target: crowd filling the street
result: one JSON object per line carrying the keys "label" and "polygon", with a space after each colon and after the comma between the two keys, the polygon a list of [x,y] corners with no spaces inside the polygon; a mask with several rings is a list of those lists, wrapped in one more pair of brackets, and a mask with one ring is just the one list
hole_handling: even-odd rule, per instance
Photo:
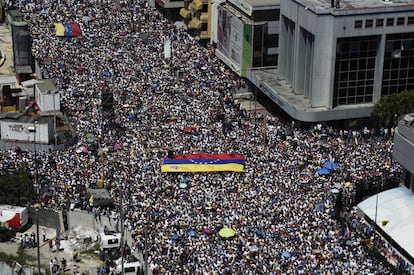
{"label": "crowd filling the street", "polygon": [[[373,244],[400,271],[411,272],[412,265],[391,247],[358,212],[355,203],[362,185],[368,188],[384,176],[386,181],[399,183],[402,169],[391,157],[393,129],[340,129],[323,124],[302,127],[296,123],[263,113],[244,110],[233,94],[235,89],[248,85],[244,79],[238,77],[215,56],[213,45],[200,41],[183,28],[166,19],[146,1],[72,0],[13,1],[14,7],[22,11],[24,19],[29,24],[32,37],[32,51],[41,68],[43,77],[54,79],[62,96],[62,109],[73,123],[78,139],[75,145],[61,151],[1,151],[0,166],[25,164],[47,190],[41,201],[42,208],[53,210],[80,208],[96,216],[120,217],[112,211],[124,211],[124,226],[130,231],[135,241],[134,248],[143,251],[153,274],[392,274],[390,266],[371,254]],[[170,154],[177,155],[200,153],[213,154],[239,154],[245,158],[244,172],[178,173],[161,172],[162,161]],[[112,196],[116,208],[94,207],[86,193],[86,188],[96,188],[104,172],[104,185]],[[81,27],[82,35],[75,37],[56,37],[54,23],[77,22]],[[114,94],[113,112],[103,109],[101,94],[107,90]],[[171,40],[171,58],[164,59],[164,41]],[[91,135],[100,146],[101,151],[88,147]],[[224,236],[218,232],[227,227],[232,234]],[[21,244],[30,247],[30,236]],[[336,164],[327,170],[326,163]],[[60,265],[51,261],[50,268]]]}

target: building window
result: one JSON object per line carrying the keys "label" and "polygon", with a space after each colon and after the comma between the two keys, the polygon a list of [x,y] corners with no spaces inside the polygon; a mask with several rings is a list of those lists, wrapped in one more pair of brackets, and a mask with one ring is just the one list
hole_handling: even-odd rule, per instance
{"label": "building window", "polygon": [[376,22],[376,27],[383,27],[384,23],[384,19],[377,19]]}
{"label": "building window", "polygon": [[355,26],[355,30],[356,29],[362,28],[363,22],[362,20],[356,20],[355,23],[354,28]]}
{"label": "building window", "polygon": [[409,33],[405,33],[387,34],[386,37],[384,58],[383,67],[383,73],[381,95],[386,96],[406,90],[414,89],[414,48],[410,45],[414,45],[414,32]]}
{"label": "building window", "polygon": [[335,66],[333,100],[332,105],[334,107],[342,105],[357,104],[372,102],[374,87],[374,77],[376,58],[380,37],[381,36],[363,36],[359,37],[338,38],[337,42],[337,48]]}
{"label": "building window", "polygon": [[365,21],[365,27],[368,28],[372,28],[373,26],[373,20],[371,19],[369,19]]}
{"label": "building window", "polygon": [[414,17],[408,17],[407,24],[408,25],[413,25],[414,23]]}
{"label": "building window", "polygon": [[251,20],[252,19],[254,21],[279,21],[280,19],[280,10],[278,9],[272,9],[270,10],[261,10],[253,11]]}
{"label": "building window", "polygon": [[397,19],[397,25],[400,26],[405,24],[405,18],[403,17],[401,17]]}
{"label": "building window", "polygon": [[387,18],[387,26],[394,26],[394,18]]}

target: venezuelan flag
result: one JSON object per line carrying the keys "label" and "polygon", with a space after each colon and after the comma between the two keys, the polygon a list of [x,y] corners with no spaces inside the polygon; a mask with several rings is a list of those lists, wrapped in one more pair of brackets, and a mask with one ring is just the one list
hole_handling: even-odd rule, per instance
{"label": "venezuelan flag", "polygon": [[59,23],[54,23],[56,31],[55,35],[58,36],[71,37],[75,36],[79,36],[81,33],[80,25],[77,23],[63,23],[65,24]]}
{"label": "venezuelan flag", "polygon": [[64,36],[65,28],[63,24],[61,23],[56,23],[54,24],[56,32],[55,33],[56,36]]}
{"label": "venezuelan flag", "polygon": [[243,156],[235,154],[212,154],[200,153],[198,154],[176,155],[171,159],[164,159],[163,163],[161,166],[161,172],[219,172],[223,171],[240,172],[244,172],[245,161]]}

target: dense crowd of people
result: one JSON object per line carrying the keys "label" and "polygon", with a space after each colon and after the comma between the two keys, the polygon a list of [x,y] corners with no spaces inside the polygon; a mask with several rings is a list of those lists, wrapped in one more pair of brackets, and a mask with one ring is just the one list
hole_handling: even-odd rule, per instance
{"label": "dense crowd of people", "polygon": [[[320,124],[305,128],[267,114],[248,112],[232,96],[232,90],[247,84],[218,60],[210,43],[203,44],[185,29],[170,22],[145,1],[73,0],[33,0],[14,3],[23,13],[33,38],[33,53],[40,65],[43,77],[55,79],[61,94],[64,111],[73,121],[78,138],[77,144],[63,151],[37,153],[37,169],[43,186],[47,186],[47,195],[42,198],[43,207],[53,209],[68,209],[73,205],[100,215],[111,215],[112,209],[93,207],[86,195],[86,188],[96,188],[104,170],[106,186],[117,206],[121,201],[127,227],[136,241],[135,246],[146,252],[149,264],[154,274],[391,274],[390,269],[368,253],[365,237],[340,223],[337,217],[346,213],[352,217],[357,214],[352,209],[357,184],[368,184],[378,176],[378,170],[386,170],[390,180],[398,180],[402,170],[391,158],[392,140],[388,130],[375,133],[371,130],[340,130]],[[245,173],[161,173],[160,164],[170,151],[177,155],[199,152],[241,154],[246,158]],[[55,22],[64,23],[76,22],[81,25],[82,35],[78,37],[56,37],[53,26]],[[28,164],[33,169],[33,152],[2,152],[2,160]],[[84,150],[91,135],[98,141],[105,152],[105,161],[93,150]],[[103,109],[101,94],[109,90],[114,96],[114,112]],[[338,168],[326,176],[318,173],[327,160],[338,164]],[[231,238],[222,238],[216,233],[223,227],[230,227],[237,233]],[[171,39],[172,53],[168,60],[164,59],[164,41]],[[336,189],[343,198],[338,202]]]}

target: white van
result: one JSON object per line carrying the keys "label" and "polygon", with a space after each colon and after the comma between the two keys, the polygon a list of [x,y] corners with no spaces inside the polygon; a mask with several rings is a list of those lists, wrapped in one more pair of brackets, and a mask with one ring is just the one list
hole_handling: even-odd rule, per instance
{"label": "white van", "polygon": [[[143,271],[140,262],[125,262],[124,265],[124,272],[123,274],[128,275],[138,275],[142,274]],[[121,273],[122,274],[122,266],[120,262],[119,262],[117,266],[116,271]]]}
{"label": "white van", "polygon": [[104,260],[109,257],[109,258],[113,260],[118,258],[120,253],[121,241],[121,233],[106,234],[102,233],[99,235],[100,243],[99,241],[100,247],[100,251],[102,259]]}

